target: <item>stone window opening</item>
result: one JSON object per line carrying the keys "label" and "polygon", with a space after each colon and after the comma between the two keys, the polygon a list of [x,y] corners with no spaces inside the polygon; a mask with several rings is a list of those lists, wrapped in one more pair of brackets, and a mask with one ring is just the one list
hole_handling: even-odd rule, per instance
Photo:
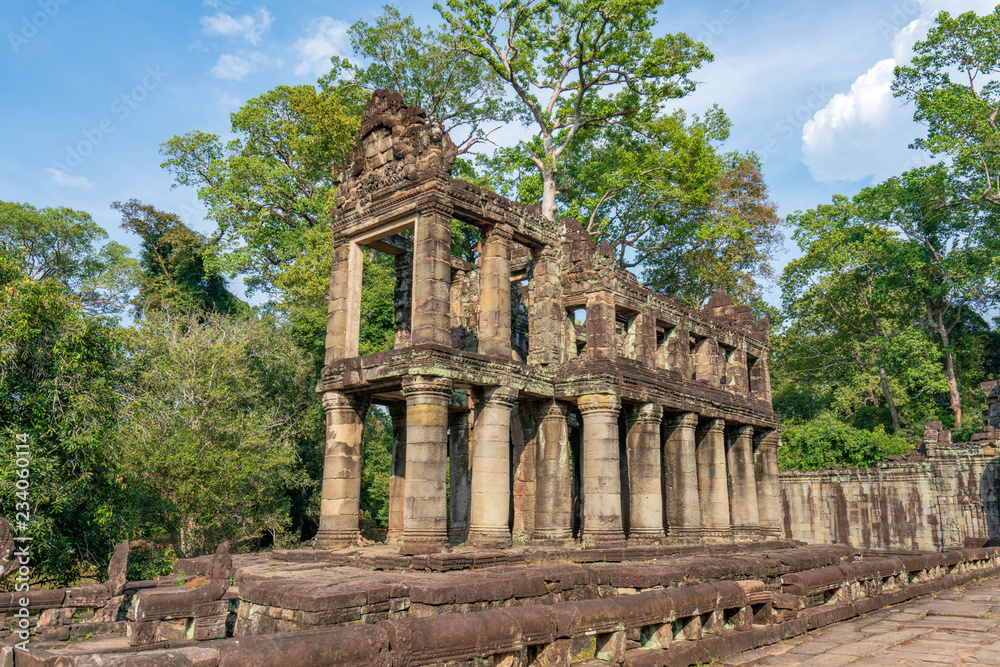
{"label": "stone window opening", "polygon": [[676,357],[676,343],[675,326],[658,321],[656,324],[656,349],[655,360],[657,368],[668,370],[674,369],[677,365],[678,361]]}
{"label": "stone window opening", "polygon": [[514,360],[526,363],[529,350],[529,312],[528,308],[529,294],[529,280],[526,276],[519,279],[514,278],[511,282],[511,341],[512,349],[517,358]]}
{"label": "stone window opening", "polygon": [[751,395],[756,395],[763,389],[763,385],[760,371],[761,365],[758,358],[747,353],[746,358],[747,373],[749,388]]}
{"label": "stone window opening", "polygon": [[732,364],[734,363],[736,350],[732,347],[724,344],[719,344],[720,355],[723,359],[723,372],[720,379],[720,385],[727,387],[734,387],[737,381],[736,375],[732,371]]}
{"label": "stone window opening", "polygon": [[567,350],[569,358],[575,358],[583,356],[585,354],[587,342],[586,327],[586,308],[567,308]]}
{"label": "stone window opening", "polygon": [[617,353],[620,358],[636,359],[638,346],[637,333],[638,314],[629,310],[618,308],[615,313],[615,330]]}

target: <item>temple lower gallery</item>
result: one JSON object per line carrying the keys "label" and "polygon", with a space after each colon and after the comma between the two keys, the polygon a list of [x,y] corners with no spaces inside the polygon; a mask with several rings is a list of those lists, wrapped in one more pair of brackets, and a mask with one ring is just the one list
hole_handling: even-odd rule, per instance
{"label": "temple lower gallery", "polygon": [[[378,91],[369,103],[347,166],[336,174],[340,185],[332,221],[334,257],[330,288],[325,365],[320,382],[327,428],[318,548],[339,548],[355,543],[359,535],[362,450],[366,412],[379,405],[391,416],[393,436],[388,537],[404,553],[430,553],[458,543],[488,549],[520,544],[596,547],[673,542],[759,540],[779,536],[778,471],[779,418],[772,410],[768,368],[768,324],[718,291],[701,310],[693,310],[640,285],[634,275],[618,267],[608,244],[596,244],[577,220],[553,221],[526,207],[450,175],[456,149],[448,135],[397,94]],[[359,356],[364,256],[378,252],[391,254],[395,262],[395,346],[392,350]],[[475,265],[452,254],[454,222],[473,225],[480,237]]]}

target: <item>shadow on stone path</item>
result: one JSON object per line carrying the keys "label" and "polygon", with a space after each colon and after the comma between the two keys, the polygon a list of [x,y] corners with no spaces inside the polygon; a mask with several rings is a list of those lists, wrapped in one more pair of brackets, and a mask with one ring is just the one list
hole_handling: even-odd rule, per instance
{"label": "shadow on stone path", "polygon": [[877,611],[867,615],[812,631],[806,635],[725,659],[721,664],[734,667],[770,666],[839,667],[843,665],[878,666],[899,665],[920,666],[965,665],[969,666],[1000,665],[1000,579],[988,579]]}

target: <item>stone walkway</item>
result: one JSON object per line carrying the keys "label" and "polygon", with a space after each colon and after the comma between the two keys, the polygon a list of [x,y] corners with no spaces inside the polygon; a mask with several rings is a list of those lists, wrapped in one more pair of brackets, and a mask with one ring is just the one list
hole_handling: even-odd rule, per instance
{"label": "stone walkway", "polygon": [[961,587],[911,601],[857,618],[815,630],[803,636],[725,659],[720,664],[736,667],[769,666],[838,667],[845,665],[872,666],[904,665],[919,666],[965,665],[969,666],[1000,665],[1000,578],[968,583]]}

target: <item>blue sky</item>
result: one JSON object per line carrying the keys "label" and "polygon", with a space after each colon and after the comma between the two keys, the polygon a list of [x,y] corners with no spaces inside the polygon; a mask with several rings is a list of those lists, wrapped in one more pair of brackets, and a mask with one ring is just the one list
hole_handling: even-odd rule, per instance
{"label": "blue sky", "polygon": [[[230,114],[244,102],[278,85],[312,83],[327,70],[330,54],[350,55],[345,29],[357,19],[372,19],[381,12],[381,4],[303,1],[276,3],[241,0],[113,2],[104,0],[8,0],[0,12],[0,72],[4,93],[0,115],[0,200],[26,202],[38,206],[66,206],[89,211],[114,239],[135,247],[135,238],[121,230],[111,202],[133,197],[179,214],[194,228],[207,233],[213,229],[191,188],[171,188],[171,177],[159,167],[158,145],[171,137],[194,129],[226,135]],[[698,73],[699,89],[677,105],[697,114],[717,102],[734,122],[728,149],[756,151],[764,160],[764,174],[782,216],[827,202],[834,193],[853,194],[860,188],[920,163],[923,158],[906,147],[922,130],[888,90],[893,65],[907,61],[912,43],[923,36],[938,10],[991,12],[994,2],[947,0],[847,0],[842,2],[743,0],[712,0],[700,2],[664,2],[659,11],[658,32],[685,32],[710,46],[716,60]],[[429,1],[397,5],[421,24],[440,22]],[[510,141],[527,132],[513,127],[499,135]]]}

